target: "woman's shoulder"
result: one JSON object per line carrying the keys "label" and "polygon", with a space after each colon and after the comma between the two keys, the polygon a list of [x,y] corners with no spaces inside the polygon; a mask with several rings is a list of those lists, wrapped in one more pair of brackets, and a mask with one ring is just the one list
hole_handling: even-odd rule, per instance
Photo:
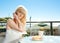
{"label": "woman's shoulder", "polygon": [[7,20],[6,29],[9,30],[10,28],[9,24],[10,24],[12,20],[13,19],[9,19]]}
{"label": "woman's shoulder", "polygon": [[13,20],[12,19],[8,19],[7,22],[7,26],[6,24],[7,28],[7,29],[11,29],[10,25],[13,24]]}

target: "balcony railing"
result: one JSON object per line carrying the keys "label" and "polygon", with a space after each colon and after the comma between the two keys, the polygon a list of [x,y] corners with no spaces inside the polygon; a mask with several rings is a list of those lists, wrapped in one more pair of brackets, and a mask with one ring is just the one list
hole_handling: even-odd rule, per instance
{"label": "balcony railing", "polygon": [[[51,31],[51,35],[53,35],[53,23],[60,23],[60,21],[27,21],[26,23],[29,23],[30,24],[30,28],[31,28],[32,23],[50,23],[50,31]],[[0,26],[5,26],[6,25],[6,22],[0,22]],[[0,31],[3,31],[0,29]],[[4,30],[4,29],[3,30]],[[5,32],[5,31],[4,31]]]}

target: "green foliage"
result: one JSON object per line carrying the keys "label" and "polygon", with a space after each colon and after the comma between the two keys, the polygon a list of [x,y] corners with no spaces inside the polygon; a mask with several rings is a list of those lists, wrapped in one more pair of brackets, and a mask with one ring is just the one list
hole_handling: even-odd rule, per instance
{"label": "green foliage", "polygon": [[0,21],[5,21],[5,19],[4,18],[0,18]]}
{"label": "green foliage", "polygon": [[38,26],[44,27],[45,26],[49,26],[47,24],[43,23],[39,23]]}
{"label": "green foliage", "polygon": [[11,17],[3,17],[5,18],[0,18],[0,21],[8,21],[6,20],[11,19]]}
{"label": "green foliage", "polygon": [[30,36],[30,29],[27,29],[27,34],[22,35],[25,36],[23,37]]}

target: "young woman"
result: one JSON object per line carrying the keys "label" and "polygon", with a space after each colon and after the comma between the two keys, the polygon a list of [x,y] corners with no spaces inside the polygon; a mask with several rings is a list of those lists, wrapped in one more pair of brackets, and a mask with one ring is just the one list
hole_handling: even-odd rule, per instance
{"label": "young woman", "polygon": [[22,6],[20,6],[20,8],[19,6],[13,14],[13,19],[9,19],[7,20],[6,31],[6,35],[3,43],[18,43],[19,39],[21,38],[22,34],[26,34],[25,26],[26,24],[26,15],[27,13],[26,9]]}

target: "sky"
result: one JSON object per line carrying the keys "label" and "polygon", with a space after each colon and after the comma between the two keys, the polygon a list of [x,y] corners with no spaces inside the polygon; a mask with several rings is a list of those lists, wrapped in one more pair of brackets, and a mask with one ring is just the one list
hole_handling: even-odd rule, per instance
{"label": "sky", "polygon": [[29,21],[30,16],[33,22],[34,21],[60,21],[60,0],[0,0],[0,17],[13,17],[13,13],[15,10],[17,6],[22,5],[28,10],[28,13],[26,17],[27,21]]}

